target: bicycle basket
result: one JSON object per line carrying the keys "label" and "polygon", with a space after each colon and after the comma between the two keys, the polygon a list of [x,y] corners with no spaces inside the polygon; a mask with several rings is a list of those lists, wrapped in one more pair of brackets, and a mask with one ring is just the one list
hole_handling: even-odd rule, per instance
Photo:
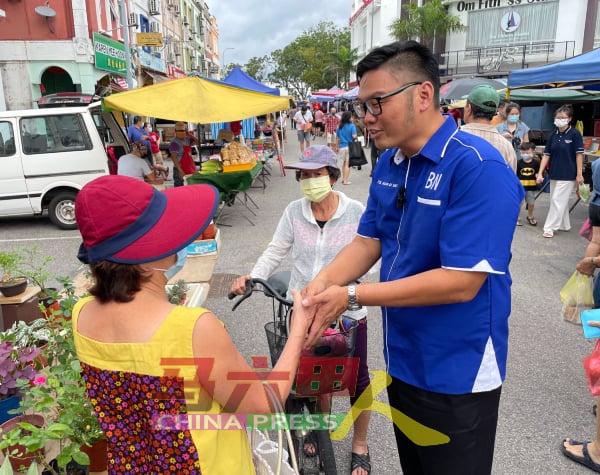
{"label": "bicycle basket", "polygon": [[[338,329],[330,328],[321,336],[313,348],[302,351],[293,391],[294,395],[311,397],[318,395],[345,392],[354,395],[358,369],[358,359],[352,357],[354,350],[358,323],[350,319],[344,318]],[[285,329],[270,321],[265,326],[272,364],[275,365],[287,341]]]}
{"label": "bicycle basket", "polygon": [[270,353],[272,367],[275,366],[287,341],[287,333],[285,327],[281,323],[275,322],[268,322],[265,326],[265,330]]}
{"label": "bicycle basket", "polygon": [[[348,357],[352,356],[355,348],[357,322],[351,319],[343,317],[339,323],[338,329],[331,328],[327,329],[319,339],[313,348],[302,351],[302,357]],[[285,327],[281,324],[276,322],[268,322],[265,326],[265,330],[270,353],[272,366],[276,364],[283,349],[287,341],[287,335]]]}

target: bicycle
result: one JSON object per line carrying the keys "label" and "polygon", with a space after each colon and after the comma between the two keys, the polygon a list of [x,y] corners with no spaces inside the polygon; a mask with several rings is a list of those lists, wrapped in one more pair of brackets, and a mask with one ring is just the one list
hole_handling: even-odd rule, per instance
{"label": "bicycle", "polygon": [[[292,391],[284,405],[286,413],[292,421],[294,415],[306,417],[313,414],[329,414],[329,408],[325,408],[322,403],[329,400],[332,394],[331,387],[316,388],[304,382],[304,376],[319,365],[320,360],[335,357],[350,359],[354,350],[356,322],[343,319],[325,333],[317,343],[309,356],[303,352],[304,364],[300,365]],[[255,292],[261,292],[272,300],[273,320],[265,324],[265,329],[272,365],[275,365],[286,343],[289,329],[289,321],[292,311],[292,302],[284,298],[288,285],[290,272],[281,272],[274,275],[266,281],[262,279],[254,278],[247,281],[246,291],[235,304],[231,310],[235,311],[240,304]],[[329,430],[315,430],[297,429],[291,431],[293,444],[288,450],[290,459],[295,457],[294,461],[290,460],[290,465],[298,467],[299,473],[304,475],[313,474],[337,475],[337,469]],[[333,385],[333,392],[340,392],[349,389],[348,379],[342,378]],[[315,448],[314,456],[305,452],[305,442]],[[227,298],[232,299],[238,296],[230,293]]]}

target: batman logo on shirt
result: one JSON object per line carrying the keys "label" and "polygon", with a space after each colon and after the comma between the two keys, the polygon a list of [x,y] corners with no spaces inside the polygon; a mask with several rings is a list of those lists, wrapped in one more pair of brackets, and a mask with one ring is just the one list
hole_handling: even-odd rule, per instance
{"label": "batman logo on shirt", "polygon": [[527,168],[522,168],[520,174],[524,177],[530,177],[535,175],[536,173],[534,168],[529,168],[529,167]]}

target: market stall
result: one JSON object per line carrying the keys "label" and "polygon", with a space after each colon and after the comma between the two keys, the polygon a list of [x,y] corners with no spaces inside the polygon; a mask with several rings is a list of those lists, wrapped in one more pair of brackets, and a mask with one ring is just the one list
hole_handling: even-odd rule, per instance
{"label": "market stall", "polygon": [[219,81],[201,77],[187,77],[168,81],[157,84],[112,95],[103,99],[104,106],[110,109],[119,110],[133,114],[202,124],[234,121],[243,118],[252,117],[289,108],[289,98],[285,96],[278,96],[232,86]]}

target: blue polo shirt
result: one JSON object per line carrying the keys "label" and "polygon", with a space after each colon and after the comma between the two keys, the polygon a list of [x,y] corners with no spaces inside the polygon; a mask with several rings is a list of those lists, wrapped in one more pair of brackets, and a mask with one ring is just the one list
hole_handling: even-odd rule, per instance
{"label": "blue polo shirt", "polygon": [[337,129],[336,134],[339,139],[339,148],[343,148],[348,147],[348,144],[354,140],[352,135],[357,135],[357,131],[355,126],[353,123],[349,123],[340,128]]}
{"label": "blue polo shirt", "polygon": [[[448,394],[462,394],[492,390],[500,386],[505,376],[508,338],[508,320],[511,304],[509,264],[511,257],[510,249],[521,202],[524,192],[519,180],[497,150],[487,141],[457,129],[454,120],[449,116],[418,154],[408,159],[397,149],[388,150],[381,157],[374,172],[366,210],[357,229],[359,235],[380,240],[382,249],[380,281],[391,281],[441,267],[460,270],[489,272],[488,277],[473,300],[463,303],[421,307],[383,307],[384,353],[389,374],[407,383],[426,390]],[[398,195],[403,186],[406,201],[399,204]]]}
{"label": "blue polo shirt", "polygon": [[577,173],[576,154],[584,152],[583,141],[582,137],[578,130],[572,127],[568,127],[563,133],[557,129],[549,138],[543,153],[550,156],[548,175],[551,180],[568,181],[572,181],[576,180]]}

